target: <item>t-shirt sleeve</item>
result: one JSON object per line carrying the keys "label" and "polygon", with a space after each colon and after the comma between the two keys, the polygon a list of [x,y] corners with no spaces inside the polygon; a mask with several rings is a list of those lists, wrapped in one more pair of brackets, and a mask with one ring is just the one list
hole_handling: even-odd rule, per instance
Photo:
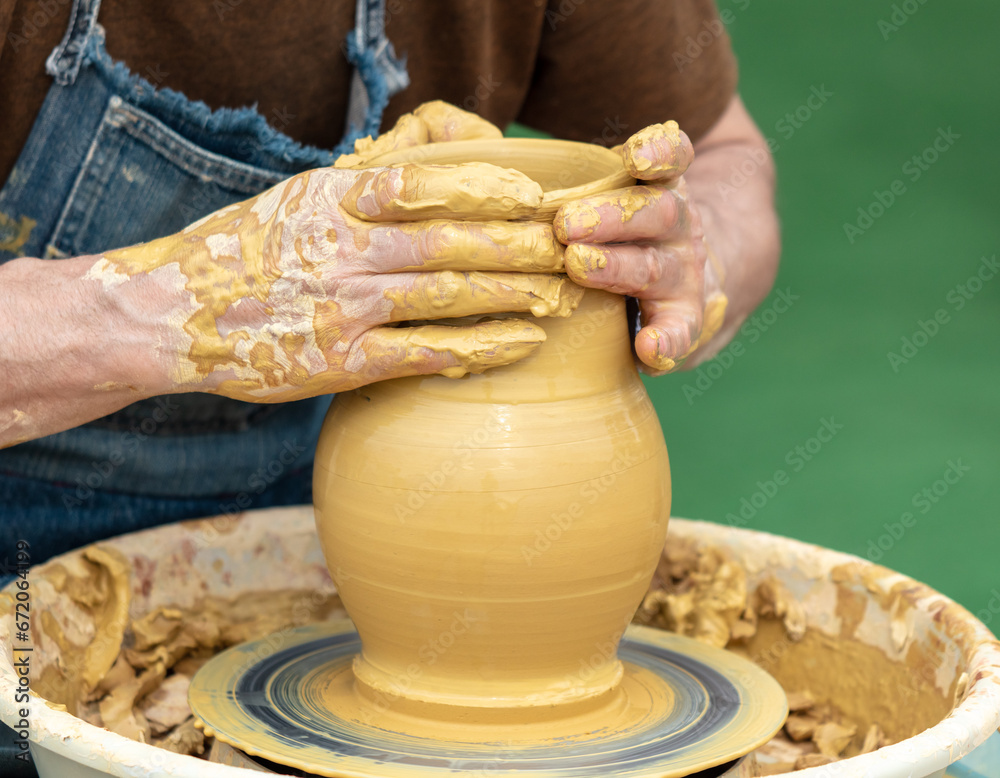
{"label": "t-shirt sleeve", "polygon": [[533,80],[517,121],[562,138],[615,146],[643,127],[673,119],[695,141],[711,128],[729,103],[736,89],[737,67],[728,34],[713,0],[549,0]]}

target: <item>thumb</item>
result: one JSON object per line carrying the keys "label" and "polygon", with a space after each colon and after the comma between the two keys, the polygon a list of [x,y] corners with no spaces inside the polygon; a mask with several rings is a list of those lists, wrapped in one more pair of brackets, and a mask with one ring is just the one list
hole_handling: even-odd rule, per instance
{"label": "thumb", "polygon": [[663,124],[652,125],[631,136],[622,147],[621,153],[625,168],[635,179],[668,183],[680,179],[694,159],[694,149],[691,142],[675,121],[669,121]]}
{"label": "thumb", "polygon": [[440,100],[420,104],[413,112],[402,115],[391,129],[375,138],[368,137],[356,140],[354,154],[344,154],[333,163],[335,168],[359,168],[367,166],[373,159],[393,151],[431,143],[459,140],[487,139],[492,140],[502,138],[501,130],[481,117]]}
{"label": "thumb", "polygon": [[426,124],[411,112],[401,116],[391,130],[381,134],[377,138],[367,137],[356,140],[354,153],[341,155],[334,163],[334,168],[357,168],[364,167],[370,159],[395,150],[426,144],[429,140]]}
{"label": "thumb", "polygon": [[423,103],[414,111],[414,115],[420,118],[426,126],[430,142],[443,142],[461,140],[493,140],[502,138],[503,132],[493,124],[477,115],[440,100]]}

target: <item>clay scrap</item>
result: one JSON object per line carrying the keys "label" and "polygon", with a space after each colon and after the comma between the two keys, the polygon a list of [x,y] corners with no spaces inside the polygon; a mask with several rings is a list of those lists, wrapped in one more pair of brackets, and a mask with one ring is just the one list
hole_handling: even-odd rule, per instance
{"label": "clay scrap", "polygon": [[[194,608],[162,607],[135,618],[130,615],[129,561],[115,551],[94,545],[83,551],[75,568],[52,564],[45,575],[57,590],[66,594],[93,623],[89,630],[52,616],[41,621],[46,638],[58,644],[62,656],[80,659],[49,664],[33,688],[38,694],[90,723],[176,753],[208,756],[206,738],[196,727],[187,704],[187,685],[202,663],[229,646],[307,624],[346,615],[336,595],[317,599],[314,592],[290,591],[249,592],[234,599],[206,598]],[[669,543],[634,622],[674,631],[713,645],[737,650],[756,634],[763,622],[778,622],[789,641],[800,641],[805,631],[805,618],[800,605],[777,579],[766,578],[751,590],[745,570],[722,549],[702,546],[682,537]],[[829,764],[851,755],[873,751],[890,742],[877,724],[869,726],[858,748],[859,728],[832,704],[817,701],[809,689],[787,689],[790,714],[783,731],[758,751],[764,776]]]}
{"label": "clay scrap", "polygon": [[236,644],[311,623],[346,616],[337,597],[295,590],[248,592],[230,600],[208,597],[195,608],[160,607],[136,619],[130,615],[130,565],[123,555],[106,547],[92,546],[83,550],[80,563],[74,570],[55,563],[44,574],[56,590],[67,595],[92,621],[92,629],[78,631],[91,637],[84,643],[76,634],[71,638],[53,613],[42,619],[41,629],[60,649],[61,662],[47,664],[32,691],[92,724],[140,742],[149,743],[177,753],[199,755],[205,751],[205,737],[196,727],[187,702],[187,686],[196,670],[217,652]]}

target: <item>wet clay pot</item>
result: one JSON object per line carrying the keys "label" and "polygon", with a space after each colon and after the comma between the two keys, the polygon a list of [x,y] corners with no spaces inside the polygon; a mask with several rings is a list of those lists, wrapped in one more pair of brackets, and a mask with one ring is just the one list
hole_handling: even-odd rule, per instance
{"label": "wet clay pot", "polygon": [[[522,720],[568,714],[613,692],[624,670],[616,655],[617,643],[647,588],[665,538],[670,504],[668,458],[659,422],[635,368],[623,297],[587,290],[575,312],[567,318],[538,319],[548,338],[535,353],[516,364],[463,378],[420,377],[382,382],[337,397],[325,422],[316,455],[314,498],[319,536],[332,575],[364,646],[353,667],[360,691],[370,699],[412,703],[414,713],[479,710],[474,719],[492,710]],[[618,156],[599,147],[555,141],[449,142],[418,151],[422,162],[484,161],[518,169],[539,181],[547,191],[546,218],[582,184],[591,192],[627,185]]]}

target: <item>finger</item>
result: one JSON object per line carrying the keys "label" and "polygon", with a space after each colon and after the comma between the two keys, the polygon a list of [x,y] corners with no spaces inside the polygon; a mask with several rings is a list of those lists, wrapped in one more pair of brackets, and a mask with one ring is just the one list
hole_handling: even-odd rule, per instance
{"label": "finger", "polygon": [[546,338],[544,330],[536,324],[518,318],[480,322],[474,325],[458,327],[429,325],[416,327],[381,327],[368,331],[353,344],[345,363],[359,376],[358,386],[378,380],[416,375],[441,374],[455,379],[469,373],[481,373],[490,368],[511,364],[533,353]]}
{"label": "finger", "polygon": [[488,139],[492,140],[503,138],[503,133],[498,127],[475,114],[461,109],[444,101],[437,100],[421,104],[414,112],[425,124],[431,142],[443,142],[459,140]]}
{"label": "finger", "polygon": [[536,316],[568,316],[575,310],[583,294],[583,289],[562,276],[543,274],[466,272],[443,271],[430,273],[391,276],[392,285],[383,290],[383,296],[393,304],[387,320],[392,322],[448,318],[506,312],[530,312]]}
{"label": "finger", "polygon": [[471,163],[462,165],[428,166],[410,164],[387,168],[376,168],[360,173],[358,179],[341,201],[341,205],[348,213],[362,220],[379,222],[458,218],[479,221],[526,218],[531,215],[542,202],[542,188],[522,173],[484,163]]}
{"label": "finger", "polygon": [[631,244],[609,245],[572,244],[566,248],[564,257],[565,269],[570,278],[579,285],[643,299],[672,299],[678,297],[689,297],[700,301],[703,287],[702,276],[695,259],[683,250],[667,246],[647,246]]}
{"label": "finger", "polygon": [[684,174],[694,158],[694,148],[686,134],[680,130],[676,122],[670,121],[663,124],[652,125],[633,135],[622,147],[622,157],[625,168],[634,177],[641,180],[659,181],[664,183],[675,180]]}
{"label": "finger", "polygon": [[367,231],[367,241],[375,250],[361,254],[372,272],[383,273],[418,270],[462,270],[530,272],[560,272],[563,268],[563,245],[556,240],[550,225],[532,222],[459,222],[439,220],[435,221],[371,226]]}
{"label": "finger", "polygon": [[692,353],[706,344],[718,333],[724,323],[728,300],[725,294],[718,292],[709,300],[703,311],[686,300],[663,302],[642,301],[642,306],[645,324],[636,337],[636,353],[643,363],[659,373],[670,372],[679,368]]}
{"label": "finger", "polygon": [[636,354],[640,361],[657,371],[670,372],[680,367],[697,339],[702,327],[702,303],[686,299],[661,301],[641,301],[644,325],[636,336],[635,345]]}
{"label": "finger", "polygon": [[636,186],[586,198],[565,204],[557,211],[553,224],[556,236],[564,243],[582,242],[598,243],[652,240],[667,240],[684,232],[688,226],[688,206],[683,192],[659,186]]}
{"label": "finger", "polygon": [[351,168],[361,166],[368,160],[391,151],[426,144],[430,139],[427,125],[422,119],[412,113],[401,115],[392,129],[375,138],[367,137],[355,141],[354,153],[342,155],[334,163],[334,168]]}
{"label": "finger", "polygon": [[370,161],[383,154],[398,150],[439,142],[480,139],[494,140],[502,138],[502,131],[491,123],[474,114],[442,101],[432,101],[419,106],[413,112],[402,115],[392,129],[375,138],[367,137],[355,141],[354,153],[342,155],[334,163],[335,168],[362,168]]}

